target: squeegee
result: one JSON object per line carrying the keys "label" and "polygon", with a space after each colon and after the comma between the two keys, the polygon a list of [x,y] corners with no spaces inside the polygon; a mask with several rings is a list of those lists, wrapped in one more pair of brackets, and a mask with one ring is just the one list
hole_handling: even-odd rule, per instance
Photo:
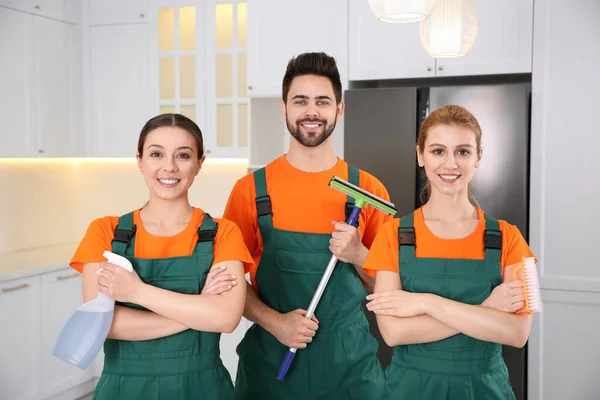
{"label": "squeegee", "polygon": [[[355,203],[352,211],[346,222],[349,225],[354,225],[358,219],[361,211],[367,205],[372,207],[389,215],[395,215],[397,211],[393,203],[384,200],[334,175],[329,182],[329,186],[334,188],[354,199]],[[305,316],[307,319],[311,319],[330,278],[338,260],[333,254],[322,277]],[[282,381],[287,373],[296,353],[297,349],[293,348],[289,348],[278,374],[277,379]]]}

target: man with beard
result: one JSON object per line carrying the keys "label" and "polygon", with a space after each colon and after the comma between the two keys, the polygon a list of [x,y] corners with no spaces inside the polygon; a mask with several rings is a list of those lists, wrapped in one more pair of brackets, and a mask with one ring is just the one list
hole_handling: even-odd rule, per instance
{"label": "man with beard", "polygon": [[[235,389],[236,399],[252,400],[283,399],[289,400],[328,399],[380,399],[385,378],[376,355],[377,343],[370,333],[367,320],[361,308],[361,301],[373,290],[374,280],[361,269],[376,232],[390,217],[370,207],[361,212],[357,227],[344,224],[353,202],[327,184],[333,175],[338,176],[386,200],[390,197],[381,182],[371,175],[348,164],[334,155],[331,135],[344,110],[340,77],[335,60],[324,53],[305,53],[290,60],[283,80],[281,110],[291,136],[289,151],[266,166],[240,179],[232,191],[223,217],[238,224],[257,267],[248,270],[252,284],[248,286],[244,316],[254,322],[237,349],[239,360]],[[312,319],[304,316],[332,253],[340,259]],[[278,371],[289,347],[299,349],[288,373],[282,381],[277,380]]]}

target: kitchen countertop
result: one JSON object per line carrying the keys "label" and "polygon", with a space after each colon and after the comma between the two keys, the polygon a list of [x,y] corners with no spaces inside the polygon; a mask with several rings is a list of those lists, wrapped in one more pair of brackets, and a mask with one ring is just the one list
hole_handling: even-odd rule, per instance
{"label": "kitchen countertop", "polygon": [[7,253],[0,254],[0,281],[5,281],[54,271],[66,268],[77,247],[77,244],[64,244],[66,245],[53,246],[23,250]]}

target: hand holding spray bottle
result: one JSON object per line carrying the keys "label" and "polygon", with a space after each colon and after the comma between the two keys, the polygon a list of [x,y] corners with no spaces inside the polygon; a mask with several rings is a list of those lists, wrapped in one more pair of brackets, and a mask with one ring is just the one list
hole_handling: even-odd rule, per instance
{"label": "hand holding spray bottle", "polygon": [[[54,356],[82,369],[86,369],[94,359],[102,347],[110,329],[114,313],[115,300],[99,292],[96,298],[78,307],[63,327],[59,335],[53,351]],[[133,272],[133,266],[126,258],[108,251],[104,251],[103,256],[111,263],[121,267],[129,272]]]}

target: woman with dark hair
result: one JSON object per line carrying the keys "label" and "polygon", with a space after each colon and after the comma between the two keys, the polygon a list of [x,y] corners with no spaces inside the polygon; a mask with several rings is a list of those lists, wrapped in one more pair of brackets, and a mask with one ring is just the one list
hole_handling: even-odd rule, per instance
{"label": "woman with dark hair", "polygon": [[[233,399],[232,379],[220,360],[219,342],[220,334],[233,332],[241,318],[245,302],[244,264],[253,264],[238,227],[230,221],[214,218],[189,203],[188,192],[204,161],[202,132],[194,122],[180,114],[163,114],[149,120],[140,133],[137,155],[137,164],[149,191],[149,200],[144,207],[119,217],[103,217],[92,222],[71,261],[71,267],[83,273],[83,301],[94,299],[99,292],[116,300],[113,322],[104,347],[104,368],[93,399]],[[107,262],[102,255],[105,250],[124,256],[132,263],[135,270],[131,273]]]}
{"label": "woman with dark hair", "polygon": [[481,129],[476,119],[468,110],[456,105],[447,105],[432,112],[421,125],[416,150],[419,166],[424,168],[428,180],[423,206],[412,213],[384,224],[375,239],[363,268],[376,277],[374,294],[368,296],[367,309],[374,312],[383,338],[393,350],[392,362],[386,371],[385,399],[507,400],[516,398],[509,383],[508,371],[502,356],[502,344],[522,348],[528,339],[532,321],[531,311],[526,307],[523,285],[520,280],[511,280],[512,268],[524,258],[533,257],[532,253],[517,227],[483,213],[468,188],[482,157]]}

